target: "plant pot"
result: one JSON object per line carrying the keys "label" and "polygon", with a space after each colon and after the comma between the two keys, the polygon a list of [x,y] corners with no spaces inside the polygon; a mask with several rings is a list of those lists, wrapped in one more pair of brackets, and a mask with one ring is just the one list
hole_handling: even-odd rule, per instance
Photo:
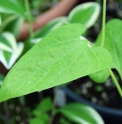
{"label": "plant pot", "polygon": [[72,90],[67,87],[64,87],[62,88],[66,94],[68,102],[78,102],[86,104],[96,109],[102,117],[104,119],[105,123],[106,124],[122,124],[122,110],[116,109],[111,108],[107,107],[100,106],[93,103],[75,94]]}

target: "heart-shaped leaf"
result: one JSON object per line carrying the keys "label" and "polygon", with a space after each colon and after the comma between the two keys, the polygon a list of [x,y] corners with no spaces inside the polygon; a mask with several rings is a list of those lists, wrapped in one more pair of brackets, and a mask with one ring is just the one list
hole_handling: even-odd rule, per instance
{"label": "heart-shaped leaf", "polygon": [[8,32],[6,32],[0,35],[0,46],[1,44],[0,49],[0,60],[2,63],[6,68],[6,69],[10,69],[18,58],[22,52],[23,51],[23,47],[24,47],[23,43],[16,43],[16,40],[14,36],[10,33]]}
{"label": "heart-shaped leaf", "polygon": [[[105,31],[106,30],[105,38],[105,42],[104,46],[111,54],[112,58],[112,62],[110,67],[116,69],[120,75],[121,79],[122,77],[122,47],[121,49],[122,43],[122,32],[121,34],[122,26],[122,21],[118,19],[114,19],[110,21],[109,21],[106,25]],[[101,32],[99,36],[100,37],[98,37],[96,42],[96,46],[100,46],[102,38]],[[116,25],[116,28],[112,26]]]}
{"label": "heart-shaped leaf", "polygon": [[1,87],[0,92],[0,101],[3,101],[7,99],[27,94],[35,91],[42,90],[55,86],[68,82],[75,79],[103,69],[109,66],[111,61],[111,57],[109,53],[104,48],[98,47],[92,47],[91,43],[85,39],[80,37],[81,33],[83,33],[85,30],[84,26],[79,24],[68,24],[70,25],[63,26],[53,31],[45,37],[38,43],[20,59],[10,71],[6,77]]}
{"label": "heart-shaped leaf", "polygon": [[70,23],[80,23],[84,24],[87,28],[91,27],[96,21],[100,13],[100,5],[98,3],[94,2],[88,2],[77,6],[69,13],[68,20]]}
{"label": "heart-shaped leaf", "polygon": [[75,123],[80,124],[104,124],[104,122],[100,115],[99,115],[97,111],[90,107],[86,105],[79,103],[73,103],[69,104],[65,106],[64,107],[57,110],[56,112],[63,114],[64,116]]}
{"label": "heart-shaped leaf", "polygon": [[26,13],[24,6],[22,5],[22,1],[20,0],[0,0],[0,12],[5,13],[16,14],[21,16],[25,16],[25,11]]}

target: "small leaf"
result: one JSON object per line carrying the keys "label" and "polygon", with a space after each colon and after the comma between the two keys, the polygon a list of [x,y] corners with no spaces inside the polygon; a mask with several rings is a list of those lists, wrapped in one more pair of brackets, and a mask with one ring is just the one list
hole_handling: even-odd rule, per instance
{"label": "small leaf", "polygon": [[80,23],[84,24],[87,28],[91,27],[96,21],[100,13],[100,5],[98,3],[94,2],[88,2],[77,6],[69,13],[68,20],[70,23]]}
{"label": "small leaf", "polygon": [[65,83],[94,72],[102,70],[110,65],[111,59],[111,57],[109,53],[104,48],[98,47],[92,47],[90,42],[85,39],[80,37],[81,33],[83,33],[85,30],[84,26],[80,24],[68,24],[70,25],[63,26],[53,31],[45,37],[38,43],[20,59],[10,71],[6,77],[3,84],[2,85],[0,91],[0,101],[3,101],[10,98],[16,97],[37,91],[42,90]]}
{"label": "small leaf", "polygon": [[51,110],[52,106],[52,102],[50,98],[44,98],[46,99],[42,99],[44,100],[40,102],[40,104],[35,108],[43,112],[47,112],[47,111]]}
{"label": "small leaf", "polygon": [[26,13],[24,6],[22,5],[22,1],[20,0],[0,0],[0,12],[5,13],[16,14],[21,16],[25,16],[25,11]]}
{"label": "small leaf", "polygon": [[92,108],[86,105],[79,103],[73,103],[69,104],[65,106],[64,107],[57,110],[56,112],[63,114],[64,116],[75,123],[80,124],[104,124],[104,122],[100,115]]}

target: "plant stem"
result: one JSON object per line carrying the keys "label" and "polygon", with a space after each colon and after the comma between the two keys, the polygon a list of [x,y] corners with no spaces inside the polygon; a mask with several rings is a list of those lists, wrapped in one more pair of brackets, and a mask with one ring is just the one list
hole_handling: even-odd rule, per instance
{"label": "plant stem", "polygon": [[[101,47],[104,47],[105,39],[105,29],[106,15],[106,0],[103,0],[103,11],[102,24],[102,38]],[[122,99],[122,90],[114,74],[110,68],[108,68],[108,70],[112,78],[119,93]]]}
{"label": "plant stem", "polygon": [[33,29],[32,24],[31,11],[30,13],[29,1],[28,0],[24,0],[26,9],[27,11],[28,17],[27,15],[28,21],[28,23],[30,35],[31,38],[34,38]]}
{"label": "plant stem", "polygon": [[122,90],[114,74],[110,68],[108,68],[108,70],[114,82],[114,83],[118,90],[121,97],[122,99]]}
{"label": "plant stem", "polygon": [[103,0],[103,11],[102,24],[102,36],[101,47],[104,47],[105,37],[105,28],[106,16],[106,0]]}

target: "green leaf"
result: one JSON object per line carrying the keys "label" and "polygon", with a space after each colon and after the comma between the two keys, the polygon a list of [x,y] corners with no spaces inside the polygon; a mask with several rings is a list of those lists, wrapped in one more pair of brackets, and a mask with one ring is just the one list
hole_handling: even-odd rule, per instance
{"label": "green leaf", "polygon": [[[52,109],[52,104],[51,97],[50,99],[49,97],[44,99],[37,105],[36,109],[34,109],[33,113],[36,118],[38,118],[43,122],[47,123],[50,119],[48,112]],[[34,118],[33,117],[33,119],[34,119]]]}
{"label": "green leaf", "polygon": [[111,59],[111,57],[109,53],[104,48],[98,47],[92,47],[90,42],[85,39],[80,37],[81,33],[83,33],[85,30],[84,26],[80,24],[68,24],[70,25],[63,26],[53,31],[45,37],[38,43],[20,59],[10,71],[6,77],[3,84],[2,85],[0,91],[0,101],[3,101],[7,99],[16,97],[40,90],[42,90],[68,82],[91,73],[102,70],[110,65]]}
{"label": "green leaf", "polygon": [[70,23],[80,23],[84,24],[87,28],[91,27],[96,21],[100,13],[100,5],[98,3],[94,2],[88,2],[77,6],[69,13],[68,20]]}
{"label": "green leaf", "polygon": [[109,73],[107,69],[100,71],[90,74],[89,76],[94,82],[99,83],[103,83],[108,79],[109,75]]}
{"label": "green leaf", "polygon": [[64,107],[57,110],[57,112],[61,113],[62,114],[67,118],[75,123],[82,124],[104,124],[104,122],[100,115],[92,108],[86,105],[79,103],[72,103],[70,104],[69,104],[65,106]]}
{"label": "green leaf", "polygon": [[[9,43],[7,39],[4,35],[7,33],[2,33],[4,34],[0,34],[0,50],[9,51],[7,52],[12,52],[13,48],[11,47],[14,46],[13,41],[14,40],[10,40],[10,41]],[[10,39],[11,39],[11,38],[10,37]]]}
{"label": "green leaf", "polygon": [[4,13],[0,13],[1,19],[3,24],[4,18],[5,20],[8,15]]}
{"label": "green leaf", "polygon": [[35,32],[35,36],[33,37],[38,38],[40,38],[41,36],[41,38],[45,36],[50,32],[55,29],[56,29],[61,26],[67,23],[68,23],[66,19],[68,18],[65,17],[61,17],[54,19],[47,23],[44,27],[40,29]]}
{"label": "green leaf", "polygon": [[4,13],[15,14],[22,16],[25,16],[25,11],[26,13],[24,6],[22,5],[22,1],[20,0],[0,0],[0,12]]}
{"label": "green leaf", "polygon": [[48,112],[45,112],[40,109],[35,109],[33,112],[33,114],[34,116],[39,118],[44,121],[49,121],[50,117],[49,118]]}
{"label": "green leaf", "polygon": [[[105,38],[105,42],[104,46],[110,53],[112,57],[112,62],[110,66],[112,68],[116,69],[118,72],[121,78],[122,78],[122,46],[121,48],[122,44],[122,32],[121,34],[122,26],[122,21],[118,19],[114,19],[110,21],[106,24],[106,26],[105,31],[106,29]],[[101,32],[99,36],[100,37],[98,37],[96,42],[96,46],[100,46],[102,37]],[[116,28],[112,26],[116,25]]]}

